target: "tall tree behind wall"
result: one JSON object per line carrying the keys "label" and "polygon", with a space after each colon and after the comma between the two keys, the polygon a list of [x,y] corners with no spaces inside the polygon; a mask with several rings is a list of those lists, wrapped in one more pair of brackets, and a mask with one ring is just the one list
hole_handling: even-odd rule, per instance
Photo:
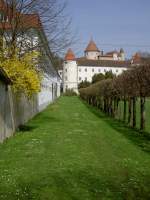
{"label": "tall tree behind wall", "polygon": [[[42,23],[42,25],[39,20],[39,23],[44,29],[48,38],[47,42],[50,44],[50,48],[53,53],[59,53],[65,50],[65,48],[69,46],[73,42],[73,37],[70,31],[71,19],[66,14],[66,8],[67,4],[65,1],[55,0],[1,0],[0,4],[0,10],[4,11],[1,20],[0,32],[5,38],[6,42],[15,47],[16,41],[19,42],[22,47],[26,46],[29,44],[24,44],[26,40],[25,40],[27,28],[28,29],[32,28],[28,25],[32,22],[34,23],[38,16]],[[29,18],[28,22],[25,22],[26,14]],[[30,17],[31,12],[36,15]],[[18,35],[21,40],[17,41]],[[9,25],[7,24],[9,20]]]}

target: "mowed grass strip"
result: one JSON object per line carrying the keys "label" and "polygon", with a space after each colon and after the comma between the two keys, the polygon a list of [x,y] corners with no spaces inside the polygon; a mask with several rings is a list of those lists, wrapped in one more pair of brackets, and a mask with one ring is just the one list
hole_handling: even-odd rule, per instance
{"label": "mowed grass strip", "polygon": [[32,199],[41,200],[91,200],[112,199],[116,200],[129,199],[137,200],[150,199],[150,141],[133,130],[126,127],[122,124],[105,116],[97,110],[86,105],[77,97],[61,97],[57,102],[50,106],[43,112],[38,115],[25,126],[12,138],[0,145],[0,200],[15,200],[19,199],[24,200]]}

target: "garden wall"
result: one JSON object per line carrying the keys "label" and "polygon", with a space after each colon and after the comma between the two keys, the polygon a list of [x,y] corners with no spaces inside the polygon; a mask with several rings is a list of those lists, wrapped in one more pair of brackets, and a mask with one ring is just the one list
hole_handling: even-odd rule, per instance
{"label": "garden wall", "polygon": [[[44,109],[45,109],[48,104],[55,100],[58,96],[54,88],[50,90],[50,88],[41,89],[41,92],[37,95],[33,96],[30,100],[24,96],[23,95],[19,96],[13,92],[12,93],[11,86],[9,86],[4,82],[0,80],[0,142],[2,142],[7,138],[13,135],[18,127],[21,125],[25,124],[28,120],[32,118],[38,113]],[[41,102],[41,99],[43,99],[43,102]],[[60,90],[60,88],[57,89]]]}
{"label": "garden wall", "polygon": [[13,135],[18,126],[23,124],[33,117],[35,115],[38,113],[38,100],[36,96],[32,97],[32,99],[28,100],[26,97],[22,96],[18,96],[12,92],[11,88],[10,86],[6,86],[3,82],[0,82],[0,142],[1,142],[5,141],[3,140]]}

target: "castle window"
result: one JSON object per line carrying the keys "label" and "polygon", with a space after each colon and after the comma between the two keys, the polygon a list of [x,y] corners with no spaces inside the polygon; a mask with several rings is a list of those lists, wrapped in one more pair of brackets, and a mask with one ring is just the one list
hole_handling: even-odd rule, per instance
{"label": "castle window", "polygon": [[10,21],[9,20],[8,15],[6,18],[6,22]]}
{"label": "castle window", "polygon": [[83,80],[81,79],[83,78],[79,77],[79,81]]}
{"label": "castle window", "polygon": [[116,72],[117,74],[118,70],[116,70]]}
{"label": "castle window", "polygon": [[105,70],[104,68],[104,72],[107,72],[106,68]]}
{"label": "castle window", "polygon": [[81,72],[81,69],[79,69],[79,72]]}
{"label": "castle window", "polygon": [[67,69],[65,69],[65,72],[67,72]]}
{"label": "castle window", "polygon": [[92,72],[94,72],[94,68],[93,67]]}
{"label": "castle window", "polygon": [[99,69],[98,71],[100,74],[101,70],[101,69]]}
{"label": "castle window", "polygon": [[68,79],[66,75],[65,80],[66,82]]}
{"label": "castle window", "polygon": [[85,72],[87,72],[87,68],[85,68]]}
{"label": "castle window", "polygon": [[85,81],[87,81],[87,77],[85,77]]}

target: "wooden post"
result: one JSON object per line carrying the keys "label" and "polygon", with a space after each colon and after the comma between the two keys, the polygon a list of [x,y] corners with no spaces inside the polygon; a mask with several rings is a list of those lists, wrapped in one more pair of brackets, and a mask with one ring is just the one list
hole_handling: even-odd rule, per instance
{"label": "wooden post", "polygon": [[133,111],[132,109],[133,115],[132,118],[133,116],[132,121],[132,127],[135,128],[136,126],[136,97],[133,97],[132,100],[133,108],[132,106]]}
{"label": "wooden post", "polygon": [[124,96],[124,110],[123,117],[123,121],[126,122],[126,98]]}
{"label": "wooden post", "polygon": [[132,106],[131,97],[129,97],[128,104],[128,124],[130,124],[131,120]]}
{"label": "wooden post", "polygon": [[145,97],[141,97],[140,100],[140,115],[141,113],[140,117],[141,115],[140,124],[140,129],[143,130],[145,129]]}

